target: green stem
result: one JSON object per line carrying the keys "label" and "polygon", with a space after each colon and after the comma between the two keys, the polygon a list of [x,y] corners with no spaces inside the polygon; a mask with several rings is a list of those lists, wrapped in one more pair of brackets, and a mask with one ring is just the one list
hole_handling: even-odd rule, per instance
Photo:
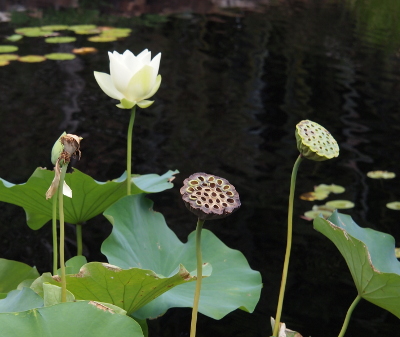
{"label": "green stem", "polygon": [[58,263],[58,244],[57,239],[58,241],[57,234],[57,198],[58,194],[56,192],[53,196],[52,201],[53,202],[52,207],[52,226],[53,246],[53,275],[57,275]]}
{"label": "green stem", "polygon": [[134,121],[135,120],[136,104],[132,109],[128,128],[127,139],[127,173],[126,171],[127,179],[127,195],[131,195],[131,175],[132,175],[131,171],[132,151],[132,137]]}
{"label": "green stem", "polygon": [[356,306],[361,299],[362,297],[358,294],[354,301],[352,303],[347,312],[342,328],[338,336],[338,337],[342,337],[344,336],[346,331],[352,314]]}
{"label": "green stem", "polygon": [[192,313],[191,328],[190,333],[190,337],[196,337],[196,329],[198,309],[200,294],[202,279],[202,263],[201,240],[201,231],[205,220],[198,219],[197,223],[196,232],[196,248],[197,270],[197,277],[194,298]]}
{"label": "green stem", "polygon": [[82,226],[79,222],[77,225],[76,223],[76,236],[77,250],[77,254],[78,256],[83,255],[82,252],[83,252],[82,235]]}
{"label": "green stem", "polygon": [[66,282],[65,261],[64,252],[65,234],[64,221],[63,198],[63,187],[66,171],[68,166],[65,162],[61,169],[60,180],[58,189],[59,209],[60,233],[60,254],[59,252],[60,257],[61,279],[61,302],[66,302]]}
{"label": "green stem", "polygon": [[278,302],[276,315],[275,318],[275,325],[273,331],[273,336],[277,337],[279,333],[279,329],[282,311],[283,305],[284,296],[288,271],[289,263],[292,241],[293,217],[293,207],[295,187],[298,168],[303,158],[302,155],[299,155],[293,167],[291,178],[289,199],[288,212],[288,220],[287,241],[286,250],[281,283]]}

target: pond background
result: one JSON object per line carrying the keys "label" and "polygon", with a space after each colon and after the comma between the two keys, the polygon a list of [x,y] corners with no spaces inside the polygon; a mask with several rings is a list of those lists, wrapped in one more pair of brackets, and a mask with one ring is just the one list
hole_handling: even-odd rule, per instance
{"label": "pond background", "polygon": [[[24,183],[38,166],[51,168],[50,152],[54,142],[64,130],[82,136],[82,159],[73,166],[101,181],[119,177],[125,169],[126,134],[129,112],[115,107],[115,102],[101,91],[93,77],[93,70],[108,72],[107,51],[130,49],[136,54],[147,47],[155,55],[162,52],[160,71],[163,81],[151,108],[137,110],[134,130],[133,169],[136,174],[163,173],[170,169],[179,169],[174,188],[150,197],[155,203],[154,208],[163,213],[169,226],[183,242],[195,227],[196,218],[186,210],[180,198],[179,189],[184,179],[195,172],[207,172],[227,178],[240,192],[243,207],[236,213],[225,219],[204,224],[230,247],[242,251],[252,267],[262,273],[264,286],[259,304],[253,315],[237,310],[218,322],[200,315],[197,336],[266,336],[270,334],[269,317],[275,314],[286,240],[287,202],[291,170],[298,153],[294,136],[295,124],[304,119],[310,119],[326,127],[338,141],[341,151],[337,159],[321,162],[304,161],[300,166],[296,189],[294,239],[283,317],[288,327],[306,336],[337,336],[349,305],[357,294],[345,261],[331,242],[312,228],[312,223],[299,217],[315,203],[298,199],[298,195],[322,183],[343,185],[347,192],[328,199],[348,199],[355,203],[355,209],[346,210],[360,226],[373,228],[394,235],[398,247],[400,238],[399,213],[386,208],[386,202],[400,200],[400,179],[381,181],[366,178],[369,170],[389,170],[399,175],[400,149],[400,71],[400,3],[396,1],[274,1],[250,8],[224,8],[217,11],[197,13],[189,10],[167,15],[148,14],[126,17],[110,12],[110,8],[44,9],[42,18],[31,18],[23,12],[13,14],[13,21],[0,24],[0,36],[12,35],[14,28],[34,25],[91,23],[134,29],[130,37],[112,43],[96,44],[85,41],[87,36],[80,37],[74,44],[47,45],[42,38],[25,38],[18,43],[20,55],[69,51],[76,47],[95,46],[99,53],[80,56],[71,61],[47,61],[35,64],[13,62],[8,66],[0,68],[0,177],[13,183]],[[25,215],[22,209],[1,202],[0,207],[0,256],[36,265],[40,273],[51,270],[51,227],[47,225],[35,232],[25,225]],[[362,300],[355,310],[346,336],[367,336],[389,335],[400,328],[399,320],[388,312]],[[150,323],[150,336],[188,336],[191,309],[171,309],[162,317]],[[112,227],[101,215],[84,225],[84,255],[91,261],[106,261],[99,248]],[[67,257],[75,254],[74,227],[69,226],[67,235]]]}

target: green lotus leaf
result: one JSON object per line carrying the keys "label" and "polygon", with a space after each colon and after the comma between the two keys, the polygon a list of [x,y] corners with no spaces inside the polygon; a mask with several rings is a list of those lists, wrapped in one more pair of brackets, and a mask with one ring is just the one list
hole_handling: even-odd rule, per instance
{"label": "green lotus leaf", "polygon": [[58,37],[50,37],[45,39],[45,42],[48,43],[67,43],[74,42],[76,41],[76,37],[62,36]]}
{"label": "green lotus leaf", "polygon": [[6,37],[6,40],[11,42],[15,42],[20,40],[24,37],[22,35],[18,34],[13,34],[13,35]]}
{"label": "green lotus leaf", "polygon": [[48,307],[38,308],[21,312],[4,313],[0,314],[0,323],[2,336],[11,337],[30,336],[28,337],[74,337],[78,336],[93,337],[108,337],[112,336],[125,337],[143,337],[142,331],[138,323],[128,316],[119,314],[105,306],[92,301],[79,301],[77,302],[67,302]]}
{"label": "green lotus leaf", "polygon": [[387,202],[386,207],[393,210],[400,210],[400,203],[399,201],[396,201],[388,203]]}
{"label": "green lotus leaf", "polygon": [[15,31],[17,34],[21,34],[23,35],[28,32],[41,31],[41,28],[39,27],[24,27],[20,28],[16,28]]}
{"label": "green lotus leaf", "polygon": [[45,31],[57,31],[64,30],[68,29],[69,26],[65,25],[48,25],[46,26],[42,26],[41,29]]}
{"label": "green lotus leaf", "polygon": [[95,36],[88,38],[88,41],[95,42],[112,42],[117,40],[117,37],[111,36],[97,35],[99,36]]}
{"label": "green lotus leaf", "polygon": [[39,55],[25,55],[27,56],[22,56],[18,58],[18,61],[28,63],[37,63],[45,61],[47,59],[43,56]]}
{"label": "green lotus leaf", "polygon": [[[43,290],[43,296],[44,306],[51,306],[57,304],[62,303],[61,296],[62,290],[61,292],[61,287],[52,284],[47,282],[46,282],[42,284]],[[72,302],[76,301],[74,296],[71,292],[67,290],[66,293],[66,302]],[[36,295],[40,297],[41,296],[35,293]]]}
{"label": "green lotus leaf", "polygon": [[350,209],[355,207],[353,206],[355,206],[353,202],[346,200],[331,200],[333,201],[328,201],[325,205],[330,208],[335,209]]}
{"label": "green lotus leaf", "polygon": [[18,285],[23,281],[27,279],[35,279],[40,275],[35,267],[31,267],[21,262],[0,258],[0,293],[6,293],[14,289],[17,289]]}
{"label": "green lotus leaf", "polygon": [[10,64],[10,62],[6,60],[0,60],[0,66],[5,66]]}
{"label": "green lotus leaf", "polygon": [[11,61],[16,60],[20,57],[18,55],[14,54],[0,54],[0,61]]}
{"label": "green lotus leaf", "polygon": [[[123,309],[129,314],[137,310],[165,292],[180,284],[186,283],[196,280],[182,265],[169,277],[165,277],[155,274],[153,271],[139,268],[123,269],[109,264],[97,262],[92,262],[85,265],[81,268],[79,274],[66,275],[67,289],[73,294],[77,300],[93,300],[113,304]],[[50,274],[46,273],[36,280],[31,286],[37,293],[46,295],[44,285],[49,284],[61,286],[59,282],[53,278]],[[210,275],[210,268],[206,268],[206,275]]]}
{"label": "green lotus leaf", "polygon": [[392,172],[385,171],[379,170],[375,171],[371,171],[367,173],[367,175],[369,178],[376,179],[392,179],[396,177],[396,174]]}
{"label": "green lotus leaf", "polygon": [[90,30],[95,29],[98,27],[95,25],[89,24],[85,25],[87,24],[84,24],[80,25],[74,25],[69,27],[68,29],[71,30],[75,31],[78,30]]}
{"label": "green lotus leaf", "polygon": [[311,210],[304,213],[304,216],[310,219],[314,219],[321,215],[325,218],[327,218],[332,215],[332,213],[331,211],[323,210]]}
{"label": "green lotus leaf", "polygon": [[27,287],[23,287],[22,289],[18,290],[13,290],[8,293],[6,298],[0,300],[0,313],[24,311],[36,308],[43,307],[43,302],[44,304],[43,298],[31,289]]}
{"label": "green lotus leaf", "polygon": [[101,30],[97,29],[82,29],[80,30],[74,30],[75,34],[82,35],[90,35],[97,34],[101,33]]}
{"label": "green lotus leaf", "polygon": [[14,52],[18,50],[18,47],[17,46],[9,45],[0,45],[0,53],[10,53]]}
{"label": "green lotus leaf", "polygon": [[[116,201],[126,195],[126,173],[116,180],[105,182],[99,182],[76,169],[71,173],[67,173],[65,179],[68,185],[73,190],[73,198],[64,198],[64,209],[65,221],[74,224],[81,224],[99,214]],[[24,208],[26,214],[28,226],[33,229],[39,229],[52,218],[52,199],[46,200],[45,194],[51,183],[54,177],[54,171],[46,170],[38,167],[26,183],[15,185],[0,178],[0,201],[17,205]],[[132,194],[160,192],[173,186],[169,181],[179,171],[169,171],[161,176],[153,174],[138,176],[132,178]]]}
{"label": "green lotus leaf", "polygon": [[[103,243],[101,250],[110,263],[124,268],[139,267],[153,270],[159,274],[170,275],[174,272],[177,264],[181,263],[190,270],[196,270],[195,237],[195,231],[190,234],[187,243],[182,243],[166,224],[163,216],[152,209],[153,203],[142,195],[134,195],[124,197],[107,209],[104,214],[113,225],[112,233]],[[251,269],[247,261],[241,252],[229,248],[211,232],[207,230],[202,230],[202,245],[203,261],[212,264],[213,274],[203,280],[200,301],[199,311],[212,318],[219,319],[234,310],[239,308],[249,312],[253,311],[259,299],[262,285],[260,273]],[[157,317],[172,307],[192,307],[195,282],[181,285],[165,293],[133,314],[140,319]]]}
{"label": "green lotus leaf", "polygon": [[34,37],[49,36],[53,34],[53,32],[52,31],[34,30],[33,31],[29,31],[24,33],[25,36],[30,37]]}
{"label": "green lotus leaf", "polygon": [[332,185],[321,184],[317,186],[316,186],[314,190],[316,192],[324,191],[329,193],[331,192],[337,194],[343,193],[345,190],[345,188],[339,185],[331,184]]}
{"label": "green lotus leaf", "polygon": [[359,295],[368,301],[387,310],[400,318],[400,264],[395,255],[395,240],[391,235],[367,228],[362,228],[357,225],[349,215],[341,214],[336,211],[327,220],[320,218],[314,219],[314,228],[330,239],[333,242],[345,259],[350,271]]}
{"label": "green lotus leaf", "polygon": [[71,60],[76,58],[76,56],[74,54],[70,53],[52,53],[44,55],[47,59],[54,60]]}

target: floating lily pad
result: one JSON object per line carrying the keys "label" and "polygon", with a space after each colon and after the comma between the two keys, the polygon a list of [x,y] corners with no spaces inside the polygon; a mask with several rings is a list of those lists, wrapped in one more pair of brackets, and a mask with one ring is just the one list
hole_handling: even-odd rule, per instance
{"label": "floating lily pad", "polygon": [[300,195],[300,199],[310,201],[318,200],[322,200],[326,199],[329,195],[329,192],[325,191],[319,191],[317,192],[307,192]]}
{"label": "floating lily pad", "polygon": [[131,32],[131,29],[127,28],[128,29],[122,28],[110,28],[112,29],[107,29],[103,30],[101,35],[104,36],[112,36],[120,38],[129,36]]}
{"label": "floating lily pad", "polygon": [[90,24],[86,25],[77,25],[71,26],[67,29],[75,31],[78,30],[88,30],[95,29],[98,27],[95,25]]}
{"label": "floating lily pad", "polygon": [[332,215],[332,213],[331,211],[321,210],[312,210],[304,213],[304,216],[309,219],[311,220],[314,219],[319,216],[322,215],[325,219]]}
{"label": "floating lily pad", "polygon": [[16,60],[20,57],[18,55],[14,54],[0,54],[0,61],[11,61]]}
{"label": "floating lily pad", "polygon": [[50,36],[55,34],[51,31],[46,31],[38,30],[40,31],[36,31],[26,32],[24,35],[28,37],[35,37]]}
{"label": "floating lily pad", "polygon": [[54,37],[46,38],[45,41],[47,43],[68,43],[76,41],[76,37],[61,36],[59,37]]}
{"label": "floating lily pad", "polygon": [[82,30],[74,30],[75,34],[82,35],[90,35],[102,33],[101,32],[99,29],[84,29]]}
{"label": "floating lily pad", "polygon": [[13,35],[6,37],[7,42],[8,41],[15,42],[20,40],[24,37],[22,35],[18,34],[13,34]]}
{"label": "floating lily pad", "polygon": [[400,258],[400,248],[395,248],[395,256],[398,258]]}
{"label": "floating lily pad", "polygon": [[111,36],[107,36],[97,35],[99,36],[95,36],[88,38],[88,41],[95,42],[112,42],[117,40],[117,37]]}
{"label": "floating lily pad", "polygon": [[48,25],[46,26],[42,26],[41,29],[45,31],[55,31],[64,30],[68,29],[69,26],[65,25]]}
{"label": "floating lily pad", "polygon": [[6,60],[0,60],[0,66],[5,66],[10,64],[10,62]]}
{"label": "floating lily pad", "polygon": [[24,34],[28,32],[41,31],[41,28],[39,27],[24,27],[20,28],[16,28],[15,31],[18,34],[26,35]]}
{"label": "floating lily pad", "polygon": [[344,258],[349,268],[359,295],[366,300],[387,310],[399,318],[400,318],[400,307],[399,303],[400,299],[400,264],[395,255],[395,240],[391,235],[368,228],[361,228],[354,222],[350,216],[335,211],[327,220],[320,218],[314,219],[314,228],[320,232],[333,242]]}
{"label": "floating lily pad", "polygon": [[9,53],[14,52],[18,50],[18,47],[17,46],[9,45],[0,45],[0,53]]}
{"label": "floating lily pad", "polygon": [[36,63],[45,61],[47,59],[43,56],[39,55],[27,55],[18,58],[18,61],[28,63]]}
{"label": "floating lily pad", "polygon": [[47,54],[44,56],[48,59],[53,60],[71,60],[76,58],[76,56],[74,54],[70,53],[50,53],[52,54]]}
{"label": "floating lily pad", "polygon": [[386,204],[386,207],[393,210],[400,210],[400,202],[398,201],[394,201],[396,202],[391,202]]}
{"label": "floating lily pad", "polygon": [[90,47],[84,47],[80,48],[76,48],[71,51],[75,54],[82,55],[98,52],[96,51],[98,51],[96,48]]}
{"label": "floating lily pad", "polygon": [[314,188],[315,192],[325,191],[329,193],[333,193],[337,194],[342,193],[345,191],[345,188],[339,185],[331,184],[332,185],[321,184],[317,186]]}
{"label": "floating lily pad", "polygon": [[327,202],[325,205],[333,209],[350,209],[354,207],[355,206],[353,202],[346,200],[334,200]]}
{"label": "floating lily pad", "polygon": [[369,178],[376,179],[392,179],[396,177],[396,174],[392,172],[385,171],[379,170],[375,171],[371,171],[367,173],[367,175]]}

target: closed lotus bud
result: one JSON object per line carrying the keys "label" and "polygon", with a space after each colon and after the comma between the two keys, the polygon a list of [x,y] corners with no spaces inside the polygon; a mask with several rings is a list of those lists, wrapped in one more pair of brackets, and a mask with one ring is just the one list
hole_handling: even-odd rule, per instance
{"label": "closed lotus bud", "polygon": [[55,165],[64,149],[64,147],[62,143],[61,142],[61,137],[62,137],[67,134],[64,131],[63,133],[57,140],[53,146],[51,153],[51,162]]}
{"label": "closed lotus bud", "polygon": [[316,161],[323,161],[339,156],[339,147],[336,141],[326,129],[317,123],[308,120],[304,120],[297,124],[295,134],[297,143],[297,147],[303,157]]}
{"label": "closed lotus bud", "polygon": [[184,180],[183,188],[179,189],[186,207],[200,219],[205,220],[209,220],[223,218],[229,215],[238,209],[241,205],[239,195],[234,186],[225,179],[220,177],[211,175],[204,173],[196,173]]}

